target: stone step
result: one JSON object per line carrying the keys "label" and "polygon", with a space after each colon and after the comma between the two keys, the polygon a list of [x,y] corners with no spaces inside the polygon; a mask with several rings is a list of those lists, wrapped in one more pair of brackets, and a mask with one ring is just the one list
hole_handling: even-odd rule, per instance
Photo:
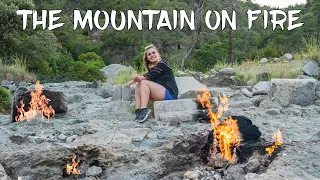
{"label": "stone step", "polygon": [[197,103],[196,103],[191,99],[177,99],[179,100],[174,100],[158,101],[154,102],[154,111],[155,119],[159,119],[160,115],[164,115],[173,112],[182,112],[186,114],[193,114],[191,113],[197,111]]}

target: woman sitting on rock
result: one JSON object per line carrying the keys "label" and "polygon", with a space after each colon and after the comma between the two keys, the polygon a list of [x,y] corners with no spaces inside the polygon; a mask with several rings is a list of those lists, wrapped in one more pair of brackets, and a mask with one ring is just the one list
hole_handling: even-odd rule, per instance
{"label": "woman sitting on rock", "polygon": [[158,50],[154,45],[150,45],[145,48],[143,60],[144,65],[148,71],[147,73],[140,76],[136,76],[130,81],[125,85],[128,89],[133,83],[137,82],[135,89],[136,116],[134,120],[141,123],[146,121],[152,111],[147,107],[148,101],[152,102],[156,101],[177,99],[178,94],[178,90],[174,75],[172,70],[166,61],[162,60],[160,54]]}

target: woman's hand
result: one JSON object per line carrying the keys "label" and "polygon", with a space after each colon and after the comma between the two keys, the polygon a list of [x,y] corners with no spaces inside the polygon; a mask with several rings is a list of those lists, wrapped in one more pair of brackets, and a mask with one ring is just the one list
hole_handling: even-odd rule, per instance
{"label": "woman's hand", "polygon": [[136,82],[141,82],[139,81],[144,80],[147,79],[143,76],[135,76],[133,80]]}
{"label": "woman's hand", "polygon": [[134,82],[134,80],[130,80],[132,81],[127,82],[125,86],[127,87],[125,88],[130,88],[130,87]]}

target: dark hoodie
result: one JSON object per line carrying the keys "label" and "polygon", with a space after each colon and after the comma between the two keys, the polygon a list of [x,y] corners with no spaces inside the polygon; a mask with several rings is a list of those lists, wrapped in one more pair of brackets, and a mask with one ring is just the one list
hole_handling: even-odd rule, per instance
{"label": "dark hoodie", "polygon": [[147,73],[143,75],[145,77],[149,80],[157,83],[160,84],[166,88],[175,99],[179,98],[178,97],[178,93],[179,93],[177,85],[175,80],[174,75],[172,70],[166,61],[162,60],[160,60],[154,68],[153,68]]}

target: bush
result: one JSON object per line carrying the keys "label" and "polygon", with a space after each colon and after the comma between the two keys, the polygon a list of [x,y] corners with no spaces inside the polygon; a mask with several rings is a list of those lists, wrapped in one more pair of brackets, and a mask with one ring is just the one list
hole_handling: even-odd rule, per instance
{"label": "bush", "polygon": [[5,80],[13,81],[18,82],[35,82],[36,78],[35,74],[31,73],[27,70],[25,62],[22,57],[12,56],[10,59],[10,64],[4,64],[0,62],[0,81]]}
{"label": "bush", "polygon": [[81,54],[78,58],[78,60],[84,62],[97,61],[95,60],[99,61],[103,61],[102,58],[95,53],[93,52],[87,52],[89,53]]}
{"label": "bush", "polygon": [[0,87],[0,112],[3,113],[7,113],[9,112],[11,107],[10,108],[11,104],[11,97],[12,97],[9,91],[6,89],[2,87]]}
{"label": "bush", "polygon": [[195,49],[194,52],[193,56],[194,56],[197,62],[197,66],[194,67],[196,70],[205,71],[209,70],[211,66],[212,68],[217,62],[226,58],[227,52],[227,42],[222,42],[220,43],[211,43],[213,44],[204,43],[202,47],[199,49]]}
{"label": "bush", "polygon": [[67,52],[61,52],[57,53],[54,62],[53,60],[54,64],[52,66],[53,71],[56,75],[65,76],[70,76],[70,73],[72,69],[72,64],[74,61],[71,54]]}
{"label": "bush", "polygon": [[275,57],[279,57],[284,54],[283,53],[280,49],[281,48],[277,47],[272,41],[263,49],[263,56],[268,58]]}
{"label": "bush", "polygon": [[92,61],[85,63],[81,61],[77,61],[73,63],[73,68],[71,73],[74,80],[82,80],[90,82],[91,81],[95,80],[99,80],[103,82],[105,82],[105,78],[103,72],[99,70],[102,69],[105,65],[103,61],[101,61],[95,60],[97,61]]}

